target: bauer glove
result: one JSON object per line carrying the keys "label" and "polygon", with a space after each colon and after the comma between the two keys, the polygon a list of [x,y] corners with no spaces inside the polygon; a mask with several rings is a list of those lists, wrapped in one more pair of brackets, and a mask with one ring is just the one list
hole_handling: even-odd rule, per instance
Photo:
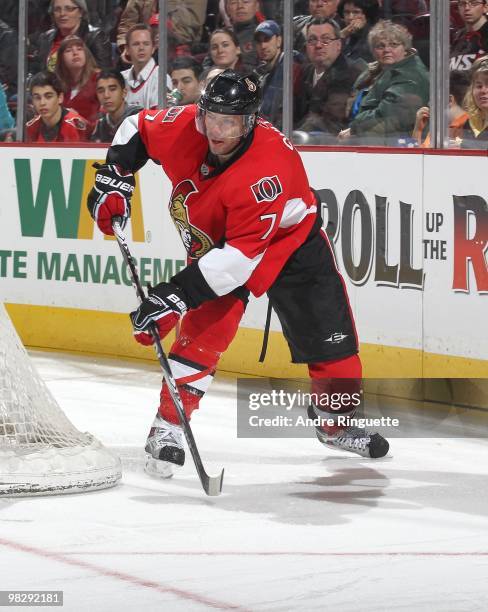
{"label": "bauer glove", "polygon": [[130,215],[130,199],[135,188],[135,176],[130,172],[126,173],[117,165],[95,163],[94,166],[98,170],[95,176],[95,184],[88,196],[87,201],[87,206],[92,217],[96,222],[100,230],[107,235],[113,235],[112,220],[113,216],[118,216],[122,218],[121,228],[124,228]]}
{"label": "bauer glove", "polygon": [[183,290],[173,283],[168,283],[164,282],[148,289],[148,295],[136,310],[130,313],[130,317],[134,330],[134,335],[137,342],[144,345],[148,345],[153,343],[153,338],[147,330],[151,323],[155,323],[158,329],[160,338],[163,339],[176,325],[181,317],[188,309],[185,296]]}

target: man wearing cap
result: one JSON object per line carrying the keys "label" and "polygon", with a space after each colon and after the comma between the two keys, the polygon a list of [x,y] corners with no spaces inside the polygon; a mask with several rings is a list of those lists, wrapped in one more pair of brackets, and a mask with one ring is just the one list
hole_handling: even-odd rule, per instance
{"label": "man wearing cap", "polygon": [[[283,79],[283,64],[282,39],[280,26],[274,20],[266,20],[259,24],[255,30],[254,37],[259,64],[255,72],[259,76],[263,99],[260,114],[280,129],[282,125],[282,101]],[[293,90],[296,91],[301,72],[301,55],[294,50],[293,77]]]}

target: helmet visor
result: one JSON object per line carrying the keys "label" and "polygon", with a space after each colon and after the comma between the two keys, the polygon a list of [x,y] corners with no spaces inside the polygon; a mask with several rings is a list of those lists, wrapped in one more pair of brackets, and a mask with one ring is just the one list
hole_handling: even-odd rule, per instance
{"label": "helmet visor", "polygon": [[248,135],[255,123],[255,115],[228,115],[209,111],[198,107],[196,117],[196,124],[197,130],[208,138],[218,140],[239,139]]}

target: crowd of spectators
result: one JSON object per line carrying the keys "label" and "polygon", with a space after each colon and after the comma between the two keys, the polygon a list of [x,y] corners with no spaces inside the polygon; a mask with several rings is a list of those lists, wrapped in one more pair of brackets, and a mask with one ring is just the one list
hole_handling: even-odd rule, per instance
{"label": "crowd of spectators", "polygon": [[[429,146],[429,0],[292,0],[294,14],[292,73],[294,142],[301,144]],[[158,107],[159,81],[158,58],[159,0],[29,0],[28,59],[26,140],[43,142],[78,141],[110,142],[122,120],[141,109]],[[165,24],[168,36],[167,106],[196,103],[204,86],[216,73],[229,68],[241,73],[254,72],[259,78],[263,96],[261,115],[281,129],[283,117],[282,98],[284,73],[282,25],[284,0],[167,0],[168,14]],[[450,0],[451,27],[449,121],[451,146],[488,148],[488,0]],[[17,104],[18,1],[2,0],[0,7],[0,135],[3,140],[14,140]]]}

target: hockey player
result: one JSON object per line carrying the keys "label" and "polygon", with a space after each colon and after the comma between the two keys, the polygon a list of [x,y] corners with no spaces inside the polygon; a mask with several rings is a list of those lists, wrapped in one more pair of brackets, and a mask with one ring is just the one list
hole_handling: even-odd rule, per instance
{"label": "hockey player", "polygon": [[[160,165],[174,185],[168,208],[188,253],[188,265],[170,280],[149,289],[149,296],[131,316],[136,340],[146,345],[152,341],[146,330],[151,321],[156,322],[161,337],[165,337],[182,317],[180,332],[168,357],[189,418],[212,381],[220,357],[235,336],[250,293],[259,296],[266,292],[279,318],[294,362],[307,363],[314,391],[325,390],[331,378],[360,380],[361,374],[357,337],[342,276],[338,272],[318,211],[316,196],[310,187],[299,154],[286,137],[258,116],[260,97],[255,78],[226,70],[214,78],[207,86],[198,104],[155,111],[144,111],[125,120],[117,132],[104,164],[97,172],[96,183],[87,200],[90,212],[104,234],[112,234],[112,216],[119,215],[126,221],[130,214],[129,194],[134,184],[133,174],[151,159]],[[170,464],[184,464],[181,426],[164,382],[161,401],[146,444],[148,459],[146,471],[170,476]],[[382,457],[388,452],[388,443],[381,435],[363,429],[330,427],[316,429],[320,442],[369,457]],[[352,414],[350,406],[329,415]],[[310,407],[310,416],[319,414],[317,407]]]}

